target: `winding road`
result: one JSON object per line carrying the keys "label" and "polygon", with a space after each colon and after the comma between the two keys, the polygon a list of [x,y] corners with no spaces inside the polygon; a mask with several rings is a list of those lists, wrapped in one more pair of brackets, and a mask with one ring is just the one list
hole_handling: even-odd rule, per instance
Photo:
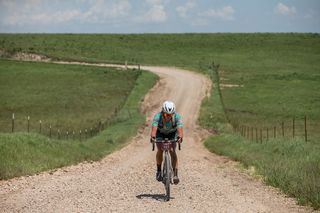
{"label": "winding road", "polygon": [[[146,127],[140,131],[127,146],[97,162],[80,164],[51,171],[32,176],[22,177],[0,182],[0,212],[247,212],[312,212],[310,208],[296,205],[295,200],[287,197],[276,189],[265,185],[260,180],[240,171],[237,163],[225,157],[218,156],[207,151],[201,141],[210,134],[196,125],[201,101],[210,90],[210,80],[203,75],[175,68],[143,66],[142,68],[158,74],[161,78],[145,97],[141,107],[147,116]],[[155,180],[155,152],[151,152],[151,146],[149,142],[150,122],[154,114],[160,110],[161,103],[166,99],[170,99],[176,103],[178,112],[182,114],[185,126],[185,139],[182,145],[182,150],[178,151],[180,184],[172,186],[172,199],[168,202],[164,202],[164,186]]]}

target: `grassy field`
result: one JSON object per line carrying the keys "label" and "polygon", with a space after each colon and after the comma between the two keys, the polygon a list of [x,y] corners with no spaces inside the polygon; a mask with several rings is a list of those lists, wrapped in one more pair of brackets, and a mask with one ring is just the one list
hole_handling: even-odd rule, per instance
{"label": "grassy field", "polygon": [[297,198],[298,203],[312,206],[316,209],[320,208],[320,199],[319,195],[320,191],[320,156],[319,154],[320,146],[308,143],[306,145],[302,139],[291,139],[287,140],[277,139],[271,139],[267,142],[260,143],[256,143],[245,139],[239,135],[233,134],[222,134],[215,137],[210,137],[205,144],[210,151],[223,155],[229,156],[234,160],[242,162],[245,168],[249,168],[254,175],[259,175],[268,184],[281,189],[282,191],[291,196]]}
{"label": "grassy field", "polygon": [[[145,118],[140,112],[140,103],[147,91],[153,86],[158,77],[148,72],[142,72],[135,81],[134,86],[120,110],[114,117],[115,121],[104,130],[97,135],[86,140],[61,140],[53,139],[34,133],[27,133],[23,132],[15,133],[0,133],[0,179],[6,179],[18,176],[33,174],[43,171],[77,163],[85,161],[97,160],[119,148],[123,147],[130,138],[136,134],[138,128],[144,124]],[[115,108],[106,109],[107,105],[103,108],[107,111]],[[48,67],[53,66],[48,63]],[[86,68],[90,70],[92,68]],[[95,71],[99,72],[99,69]],[[128,112],[130,109],[130,115]]]}
{"label": "grassy field", "polygon": [[11,119],[13,113],[15,113],[15,131],[27,131],[27,116],[30,116],[30,131],[39,132],[39,120],[42,120],[42,131],[48,133],[50,124],[55,134],[59,128],[63,132],[69,130],[78,132],[98,125],[99,122],[103,122],[112,118],[115,114],[115,110],[119,110],[123,105],[134,86],[138,77],[141,73],[138,71],[123,71],[110,68],[104,68],[75,65],[63,65],[43,63],[27,62],[20,62],[0,60],[0,97],[1,101],[0,110],[0,132],[10,132],[12,128]]}
{"label": "grassy field", "polygon": [[[213,61],[220,66],[219,71],[221,91],[213,89],[210,98],[204,100],[201,111],[200,122],[202,126],[218,131],[220,137],[211,137],[206,141],[206,145],[211,151],[228,156],[243,163],[247,166],[254,166],[256,173],[264,176],[264,180],[269,184],[278,187],[290,195],[297,197],[301,204],[310,204],[315,208],[320,208],[319,195],[320,187],[319,150],[320,138],[319,133],[320,107],[320,34],[296,34],[292,33],[272,34],[268,33],[246,34],[154,34],[132,35],[108,35],[98,34],[94,35],[58,34],[0,34],[0,49],[6,51],[2,55],[12,55],[17,51],[40,53],[57,59],[72,60],[81,60],[95,62],[110,62],[123,63],[126,59],[130,63],[177,66],[209,74],[218,88],[217,76],[212,75],[209,66]],[[297,125],[301,125],[301,119],[305,114],[308,119],[309,142],[305,143],[301,138],[279,138],[260,143],[246,140],[233,132],[232,127],[228,122],[263,128],[278,125],[284,120],[287,127],[295,116],[297,120]],[[285,134],[291,134],[288,128]],[[302,134],[301,129],[296,132]]]}
{"label": "grassy field", "polygon": [[228,122],[224,107],[221,101],[221,96],[216,88],[218,87],[217,75],[212,75],[213,81],[215,85],[211,93],[211,97],[204,100],[202,105],[200,117],[200,124],[207,128],[213,128],[219,132],[219,135],[210,137],[205,141],[205,146],[212,152],[222,155],[228,156],[237,161],[241,162],[245,168],[250,169],[250,173],[256,176],[260,176],[268,184],[281,189],[282,191],[291,196],[296,197],[299,203],[305,205],[311,205],[316,209],[320,209],[320,166],[320,143],[306,143],[303,138],[271,138],[267,141],[257,142],[244,138],[233,130],[232,125]]}
{"label": "grassy field", "polygon": [[0,49],[5,50],[10,53],[17,51],[34,52],[57,58],[76,60],[112,62],[123,63],[126,59],[130,63],[169,65],[184,67],[206,73],[210,64],[214,61],[220,65],[221,84],[241,85],[241,87],[226,88],[222,90],[228,118],[234,122],[241,122],[247,125],[259,125],[268,126],[280,120],[288,120],[295,116],[299,118],[307,115],[313,125],[317,125],[314,129],[318,127],[317,123],[320,119],[320,68],[320,34],[295,34],[291,33],[277,34],[262,33],[254,34],[227,34],[220,33],[216,34],[143,34],[139,35],[87,34],[0,34]]}

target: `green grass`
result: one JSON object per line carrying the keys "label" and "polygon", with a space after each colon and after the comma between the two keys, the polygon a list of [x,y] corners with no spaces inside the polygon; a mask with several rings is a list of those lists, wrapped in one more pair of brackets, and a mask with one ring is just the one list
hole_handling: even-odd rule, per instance
{"label": "green grass", "polygon": [[305,205],[309,205],[316,209],[320,209],[320,143],[305,143],[304,138],[298,137],[294,139],[287,137],[272,138],[272,131],[270,130],[269,140],[263,139],[263,142],[256,142],[254,133],[254,140],[250,140],[233,131],[233,129],[227,118],[225,111],[225,103],[222,101],[219,89],[214,89],[219,87],[219,79],[216,71],[210,73],[214,83],[214,87],[212,91],[211,98],[208,98],[203,101],[200,117],[200,124],[207,128],[217,130],[219,134],[208,138],[205,142],[205,146],[212,152],[222,155],[228,156],[235,160],[241,162],[246,168],[254,166],[254,175],[262,176],[264,181],[268,184],[281,189],[284,193],[297,198],[299,204]]}
{"label": "green grass", "polygon": [[[204,100],[201,111],[200,120],[201,125],[207,128],[217,130],[221,135],[210,139],[206,142],[207,147],[212,151],[226,155],[242,162],[247,165],[254,165],[258,174],[262,174],[267,183],[274,185],[289,194],[297,197],[300,203],[305,204],[311,203],[314,208],[319,208],[319,161],[320,81],[320,34],[301,34],[289,33],[273,34],[267,33],[245,34],[232,34],[218,33],[216,34],[158,34],[124,35],[98,34],[92,35],[80,34],[0,34],[0,49],[5,50],[5,55],[11,55],[18,51],[40,53],[57,59],[70,60],[78,60],[94,62],[113,62],[122,63],[126,60],[130,63],[177,66],[209,74],[208,67],[213,61],[220,66],[219,72],[221,84],[236,84],[244,87],[222,88],[219,95],[217,76],[212,76],[215,86],[210,97]],[[299,137],[292,141],[288,138],[280,138],[261,143],[250,142],[233,133],[231,126],[228,122],[257,127],[272,127],[282,121],[289,127],[292,118],[296,116],[299,127],[301,124],[301,119],[305,114],[308,118],[309,143],[304,143]],[[297,133],[302,134],[301,129],[296,129]],[[291,134],[288,127],[285,134]]]}
{"label": "green grass", "polygon": [[310,122],[311,130],[316,133],[319,126],[320,114],[320,62],[320,34],[314,34],[280,33],[281,34],[267,33],[239,34],[222,33],[214,34],[130,34],[126,35],[116,34],[0,34],[0,48],[12,53],[17,51],[34,52],[66,60],[81,60],[95,62],[111,62],[122,63],[126,60],[130,63],[136,63],[158,65],[168,65],[182,67],[206,73],[212,61],[220,64],[221,84],[233,84],[244,85],[239,88],[226,88],[222,90],[228,118],[234,123],[242,122],[247,125],[273,126],[275,122],[290,119],[295,116],[300,119],[306,114]]}
{"label": "green grass", "polygon": [[[278,68],[261,70],[257,70],[250,75],[244,76],[242,82],[232,76],[236,75],[232,71],[222,73],[222,78],[229,79],[223,83],[236,84],[243,85],[243,87],[225,88],[222,89],[222,94],[226,109],[227,115],[232,123],[254,127],[267,128],[273,128],[275,125],[279,131],[282,120],[285,123],[286,135],[292,135],[292,121],[294,117],[296,121],[296,135],[304,136],[304,116],[307,116],[309,136],[309,142],[319,143],[320,135],[318,130],[320,126],[320,92],[319,88],[320,82],[320,70],[317,68],[313,68],[306,59],[304,66],[298,71],[297,69],[289,70],[284,70],[285,66],[283,65]],[[316,56],[320,59],[320,55]],[[284,69],[281,71],[278,69]]]}
{"label": "green grass", "polygon": [[21,62],[0,60],[0,97],[1,101],[0,110],[0,132],[10,132],[12,128],[11,119],[13,113],[15,113],[15,131],[27,131],[27,116],[30,116],[30,129],[35,132],[39,132],[39,120],[42,120],[42,131],[48,133],[48,126],[51,125],[53,130],[56,134],[58,128],[62,131],[73,130],[77,132],[96,126],[99,122],[103,122],[113,117],[116,109],[117,111],[122,107],[135,84],[140,72],[138,71],[128,71],[97,67],[74,65],[65,65],[30,62]]}
{"label": "green grass", "polygon": [[27,133],[23,132],[11,134],[12,133],[0,133],[0,179],[6,179],[18,176],[34,174],[43,171],[77,163],[83,161],[97,160],[119,148],[123,147],[130,138],[136,134],[138,128],[144,124],[146,118],[140,112],[140,104],[144,95],[154,84],[157,79],[156,75],[146,72],[142,72],[135,83],[135,85],[122,108],[115,118],[117,122],[115,122],[106,129],[94,137],[84,141],[74,140],[59,140],[53,139],[34,133]]}
{"label": "green grass", "polygon": [[320,208],[320,156],[319,154],[320,146],[308,143],[306,145],[303,140],[299,139],[284,140],[278,139],[272,139],[267,142],[257,143],[247,140],[240,136],[235,134],[222,134],[222,135],[211,137],[205,142],[206,147],[211,151],[223,155],[229,156],[233,159],[241,162],[247,167],[254,166],[256,174],[262,175],[265,182],[271,185],[279,188],[287,194],[296,197],[299,203],[305,205],[309,204],[315,208]]}

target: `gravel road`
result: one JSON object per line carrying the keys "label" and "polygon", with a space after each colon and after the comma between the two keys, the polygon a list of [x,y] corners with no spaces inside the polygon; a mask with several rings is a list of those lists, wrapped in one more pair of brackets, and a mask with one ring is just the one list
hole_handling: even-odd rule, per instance
{"label": "gravel road", "polygon": [[[158,67],[141,67],[159,75],[161,79],[145,98],[141,108],[147,115],[146,127],[140,130],[137,136],[133,138],[129,145],[97,162],[83,163],[32,176],[16,178],[5,181],[0,181],[0,212],[247,212],[312,212],[310,208],[298,206],[293,198],[288,198],[277,190],[264,184],[259,180],[250,176],[245,172],[239,171],[237,163],[226,158],[208,152],[204,147],[201,140],[208,136],[208,133],[197,126],[196,122],[202,98],[210,91],[210,81],[202,75],[174,68]],[[176,103],[177,109],[183,116],[185,127],[185,139],[182,145],[182,150],[178,151],[180,184],[172,186],[171,198],[170,202],[164,202],[164,186],[155,180],[155,152],[151,152],[151,146],[149,142],[150,121],[154,113],[158,112],[162,102],[166,99],[171,99]]]}

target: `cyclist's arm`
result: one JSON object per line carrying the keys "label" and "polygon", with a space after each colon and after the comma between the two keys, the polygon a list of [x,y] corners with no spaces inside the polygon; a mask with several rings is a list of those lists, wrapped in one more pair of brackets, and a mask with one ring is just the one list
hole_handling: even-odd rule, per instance
{"label": "cyclist's arm", "polygon": [[157,131],[158,125],[160,118],[161,114],[160,116],[160,113],[157,113],[154,117],[152,122],[151,137],[156,137],[156,133]]}
{"label": "cyclist's arm", "polygon": [[178,134],[179,137],[183,138],[183,127],[179,127],[181,128],[177,128]]}
{"label": "cyclist's arm", "polygon": [[[178,136],[181,138],[183,138],[183,124],[182,117],[181,115],[177,113],[176,117],[177,121],[177,128]],[[181,141],[182,143],[182,140]]]}
{"label": "cyclist's arm", "polygon": [[158,126],[152,126],[151,133],[151,137],[156,137],[157,127]]}

